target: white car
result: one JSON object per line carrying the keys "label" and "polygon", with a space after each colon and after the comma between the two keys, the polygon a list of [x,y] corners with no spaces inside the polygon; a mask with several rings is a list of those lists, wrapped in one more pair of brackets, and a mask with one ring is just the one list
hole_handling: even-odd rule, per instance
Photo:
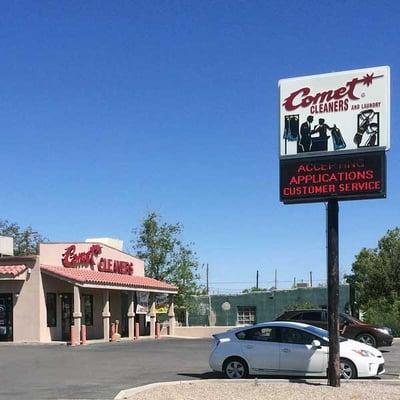
{"label": "white car", "polygon": [[[228,379],[239,379],[251,375],[326,376],[328,366],[329,340],[327,331],[317,327],[301,323],[281,321],[276,321],[238,328],[220,334],[214,335],[215,341],[209,360],[210,367],[215,371],[223,372]],[[340,351],[341,373],[343,379],[351,379],[359,377],[371,377],[385,373],[384,360],[380,351],[363,343],[340,337]]]}

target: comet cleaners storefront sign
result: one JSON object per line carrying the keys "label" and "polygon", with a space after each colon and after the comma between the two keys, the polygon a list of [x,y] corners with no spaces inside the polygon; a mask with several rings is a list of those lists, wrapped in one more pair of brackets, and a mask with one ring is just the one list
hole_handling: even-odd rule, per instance
{"label": "comet cleaners storefront sign", "polygon": [[87,267],[93,269],[96,264],[99,272],[117,273],[120,274],[133,275],[133,263],[126,261],[112,259],[98,256],[102,253],[102,247],[97,244],[92,244],[88,251],[78,252],[76,250],[76,245],[72,245],[66,248],[62,256],[62,263],[65,268],[78,268]]}

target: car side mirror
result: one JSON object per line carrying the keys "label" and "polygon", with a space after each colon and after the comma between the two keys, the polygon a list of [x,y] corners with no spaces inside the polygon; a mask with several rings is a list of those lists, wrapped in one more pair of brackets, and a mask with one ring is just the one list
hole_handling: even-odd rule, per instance
{"label": "car side mirror", "polygon": [[318,340],[313,340],[311,344],[313,348],[321,348],[321,342]]}

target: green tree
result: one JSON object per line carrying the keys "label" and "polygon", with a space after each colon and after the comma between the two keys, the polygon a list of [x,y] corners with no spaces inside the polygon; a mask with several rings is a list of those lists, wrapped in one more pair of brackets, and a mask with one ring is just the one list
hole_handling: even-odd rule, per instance
{"label": "green tree", "polygon": [[265,288],[261,288],[253,287],[249,289],[247,288],[242,291],[242,293],[250,293],[266,291],[269,290]]}
{"label": "green tree", "polygon": [[188,309],[193,305],[192,296],[200,293],[201,289],[198,283],[199,277],[197,273],[199,265],[196,254],[189,245],[183,243],[180,238],[184,227],[180,223],[170,224],[162,221],[160,216],[154,212],[150,212],[144,219],[139,228],[133,230],[134,238],[132,241],[133,247],[136,252],[137,256],[144,260],[146,276],[165,281],[175,285],[178,289],[178,293],[174,300],[177,307],[184,307]]}
{"label": "green tree", "polygon": [[317,305],[312,303],[306,302],[299,303],[296,303],[290,304],[285,308],[288,310],[297,310],[314,309],[318,309],[321,307]]}
{"label": "green tree", "polygon": [[173,265],[174,267],[171,272],[170,282],[178,288],[178,295],[176,298],[175,303],[177,307],[185,307],[192,310],[194,306],[193,299],[193,295],[200,294],[202,290],[198,283],[199,279],[199,275],[197,274],[198,266],[198,261],[194,252],[190,247],[180,244],[173,256]]}
{"label": "green tree", "polygon": [[377,248],[371,249],[363,248],[356,257],[352,267],[352,275],[347,277],[348,282],[352,283],[355,287],[356,291],[356,300],[358,305],[361,309],[366,311],[366,315],[368,322],[392,325],[391,327],[400,333],[400,322],[394,325],[389,321],[400,321],[400,229],[396,228],[388,231],[379,241]]}
{"label": "green tree", "polygon": [[392,302],[400,298],[400,229],[396,228],[392,230],[389,230],[383,238],[379,240],[377,249],[369,249],[363,248],[357,256],[352,266],[353,275],[351,278],[355,285],[357,292],[359,305],[368,306],[371,302],[383,299]]}
{"label": "green tree", "polygon": [[14,238],[14,255],[19,256],[32,255],[36,255],[38,252],[38,243],[48,241],[48,239],[44,237],[37,232],[30,226],[23,228],[14,222],[12,223],[7,220],[0,219],[0,236],[8,236]]}

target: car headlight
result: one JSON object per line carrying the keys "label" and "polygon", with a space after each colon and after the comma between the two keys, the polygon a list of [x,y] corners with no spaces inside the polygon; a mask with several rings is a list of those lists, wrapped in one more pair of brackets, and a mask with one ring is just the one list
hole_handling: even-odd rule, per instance
{"label": "car headlight", "polygon": [[367,350],[361,349],[363,350],[359,350],[353,349],[354,352],[364,357],[375,357],[374,354]]}
{"label": "car headlight", "polygon": [[391,335],[391,331],[390,329],[385,327],[386,328],[376,328],[376,330],[382,333],[387,335]]}

